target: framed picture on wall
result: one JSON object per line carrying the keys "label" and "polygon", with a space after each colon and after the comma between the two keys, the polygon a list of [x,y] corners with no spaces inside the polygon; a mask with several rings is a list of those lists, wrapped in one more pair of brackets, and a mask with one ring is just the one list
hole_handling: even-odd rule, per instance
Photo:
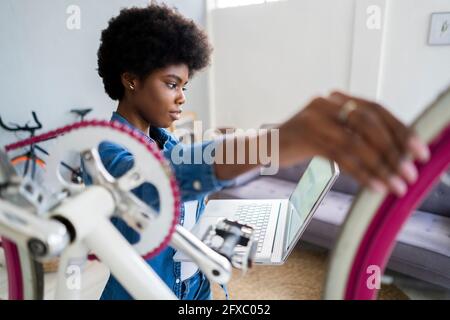
{"label": "framed picture on wall", "polygon": [[428,43],[430,45],[450,45],[450,12],[441,12],[437,13],[432,13],[431,15],[429,32]]}

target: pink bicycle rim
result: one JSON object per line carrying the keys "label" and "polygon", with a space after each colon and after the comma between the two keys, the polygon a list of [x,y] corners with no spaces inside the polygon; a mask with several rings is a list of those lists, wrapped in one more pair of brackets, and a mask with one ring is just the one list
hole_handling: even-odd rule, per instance
{"label": "pink bicycle rim", "polygon": [[14,243],[3,237],[1,238],[4,251],[5,258],[7,271],[8,283],[8,292],[10,300],[23,300],[24,298],[22,274],[20,263],[19,253],[17,247]]}
{"label": "pink bicycle rim", "polygon": [[375,215],[368,228],[359,246],[355,260],[353,262],[350,275],[346,286],[345,295],[345,299],[352,300],[362,300],[375,299],[377,294],[377,289],[367,285],[368,273],[369,266],[378,266],[383,273],[396,242],[396,239],[402,227],[414,210],[428,193],[442,174],[447,168],[450,163],[450,125],[430,144],[431,160],[424,164],[416,163],[419,173],[419,178],[416,183],[410,186],[407,193],[404,197],[399,198],[392,194],[387,196]]}

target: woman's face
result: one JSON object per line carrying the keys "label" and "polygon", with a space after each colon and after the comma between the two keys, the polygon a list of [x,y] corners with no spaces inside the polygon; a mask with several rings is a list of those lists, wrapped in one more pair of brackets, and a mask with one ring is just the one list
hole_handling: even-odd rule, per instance
{"label": "woman's face", "polygon": [[182,111],[181,107],[185,102],[185,98],[184,91],[189,79],[189,68],[184,64],[172,65],[152,72],[144,81],[137,81],[135,89],[130,92],[130,99],[142,118],[144,119],[152,126],[164,128],[170,127],[175,120],[179,119]]}

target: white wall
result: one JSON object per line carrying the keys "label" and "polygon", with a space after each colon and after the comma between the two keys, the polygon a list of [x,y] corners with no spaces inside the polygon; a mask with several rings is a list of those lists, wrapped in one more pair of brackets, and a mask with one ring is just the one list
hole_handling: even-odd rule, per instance
{"label": "white wall", "polygon": [[[211,28],[215,49],[213,74],[213,92],[212,101],[214,120],[218,126],[257,127],[263,123],[270,123],[282,121],[295,112],[314,95],[327,93],[331,89],[340,89],[383,102],[390,110],[405,122],[411,121],[436,94],[443,87],[450,84],[450,46],[432,47],[427,45],[430,14],[437,11],[450,11],[450,0],[289,0],[277,3],[215,10],[211,13]],[[381,28],[377,30],[368,29],[366,23],[369,16],[366,10],[369,5],[378,5],[381,11]]]}
{"label": "white wall", "polygon": [[[0,3],[0,84],[2,100],[0,108],[0,115],[7,121],[22,123],[31,117],[30,110],[35,110],[47,130],[69,123],[75,119],[68,111],[75,107],[92,107],[96,110],[91,117],[108,119],[118,103],[110,100],[104,91],[101,79],[97,73],[97,53],[101,30],[105,28],[109,19],[118,14],[122,7],[147,5],[147,0],[3,0]],[[192,109],[201,117],[208,119],[207,75],[203,74],[193,80],[189,86],[186,109]],[[178,7],[181,12],[201,25],[205,24],[205,4],[203,0],[172,0],[164,2]],[[69,16],[66,12],[68,5],[79,5],[81,12],[81,30],[68,30],[65,22]],[[0,145],[14,141],[16,137],[0,129]]]}
{"label": "white wall", "polygon": [[349,76],[352,36],[354,0],[303,0],[301,1],[285,1],[265,4],[214,10],[211,14],[211,28],[215,49],[213,74],[214,84],[214,105],[216,116],[216,125],[221,126],[237,126],[242,128],[257,127],[261,124],[281,121],[297,110],[314,95],[324,93],[333,88],[347,89],[349,82]]}
{"label": "white wall", "polygon": [[450,46],[427,46],[430,18],[431,12],[450,12],[450,0],[390,0],[387,9],[386,34],[384,39],[380,81],[378,89],[378,97],[384,104],[388,106],[404,121],[409,123],[420,113],[425,105],[436,96],[439,91],[450,85]]}
{"label": "white wall", "polygon": [[386,0],[359,0],[355,2],[352,52],[350,70],[350,81],[348,90],[354,94],[360,96],[373,99],[377,98],[378,86],[381,74],[381,65],[383,40],[386,30]]}

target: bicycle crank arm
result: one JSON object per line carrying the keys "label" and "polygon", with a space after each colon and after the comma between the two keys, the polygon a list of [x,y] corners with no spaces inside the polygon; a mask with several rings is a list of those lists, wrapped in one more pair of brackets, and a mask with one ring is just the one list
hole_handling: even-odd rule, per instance
{"label": "bicycle crank arm", "polygon": [[62,223],[55,220],[51,220],[43,219],[29,212],[0,198],[0,234],[14,242],[18,245],[29,249],[32,255],[39,260],[44,260],[55,256],[61,253],[64,248],[70,243],[70,237],[66,228]]}

